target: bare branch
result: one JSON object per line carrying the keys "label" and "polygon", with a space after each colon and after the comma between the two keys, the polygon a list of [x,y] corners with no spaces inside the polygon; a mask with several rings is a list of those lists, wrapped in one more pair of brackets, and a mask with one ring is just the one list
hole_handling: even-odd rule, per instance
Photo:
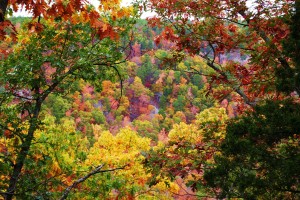
{"label": "bare branch", "polygon": [[212,44],[211,43],[210,41],[209,44],[209,45],[213,51],[213,61],[212,59],[211,63],[214,64],[216,57],[216,53],[214,48]]}
{"label": "bare branch", "polygon": [[72,185],[67,188],[66,189],[63,194],[61,198],[59,199],[62,200],[66,199],[72,188],[76,187],[79,184],[83,182],[91,176],[100,172],[100,171],[103,167],[105,165],[101,164],[92,171],[85,176],[75,181]]}

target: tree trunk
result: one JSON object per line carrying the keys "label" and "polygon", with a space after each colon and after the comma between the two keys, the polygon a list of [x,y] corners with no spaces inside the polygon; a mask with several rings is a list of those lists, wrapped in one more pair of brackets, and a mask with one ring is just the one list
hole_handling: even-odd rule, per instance
{"label": "tree trunk", "polygon": [[19,178],[26,158],[29,152],[32,141],[34,138],[34,133],[36,130],[38,126],[38,118],[41,108],[42,102],[39,100],[37,100],[34,111],[33,116],[30,121],[30,125],[27,136],[21,147],[21,149],[17,157],[16,164],[14,165],[12,174],[10,175],[9,186],[7,189],[5,197],[6,200],[12,200],[13,197],[15,193],[17,183]]}
{"label": "tree trunk", "polygon": [[5,13],[7,8],[8,2],[8,0],[0,0],[0,22],[3,22],[5,18]]}

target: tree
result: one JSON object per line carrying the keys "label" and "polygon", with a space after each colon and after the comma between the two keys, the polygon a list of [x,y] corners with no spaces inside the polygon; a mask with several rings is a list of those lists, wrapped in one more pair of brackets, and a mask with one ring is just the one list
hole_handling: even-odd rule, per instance
{"label": "tree", "polygon": [[154,83],[156,80],[158,76],[159,71],[157,70],[155,65],[152,64],[151,57],[147,54],[145,54],[142,59],[143,63],[140,68],[137,69],[137,76],[141,79],[143,83],[146,87],[150,87],[150,84]]}
{"label": "tree", "polygon": [[20,5],[33,13],[33,19],[24,29],[20,30],[17,38],[15,29],[8,20],[3,21],[7,7],[7,1],[1,1],[1,17],[0,34],[6,44],[6,49],[1,49],[2,57],[0,64],[1,75],[0,80],[0,123],[2,136],[14,142],[12,151],[1,153],[1,161],[7,163],[1,172],[1,176],[4,176],[7,183],[1,186],[1,191],[5,199],[12,199],[15,194],[20,195],[20,183],[27,172],[23,170],[27,163],[32,144],[35,139],[35,131],[41,127],[41,118],[40,113],[45,99],[51,94],[67,92],[74,81],[80,78],[94,82],[100,80],[107,75],[118,73],[117,64],[121,62],[123,49],[120,40],[126,36],[134,18],[126,18],[131,14],[132,8],[121,8],[118,3],[113,5],[108,2],[102,1],[101,12],[98,12],[89,5],[85,5],[83,1],[72,0],[65,3],[61,1],[47,2],[42,0],[37,2],[31,1],[11,1],[10,5],[15,11]]}
{"label": "tree", "polygon": [[47,102],[49,107],[50,109],[51,107],[53,116],[55,116],[57,121],[58,121],[65,116],[67,110],[70,109],[71,106],[66,99],[65,99],[60,96],[52,96],[54,95],[50,96],[49,97]]}
{"label": "tree", "polygon": [[179,111],[183,110],[184,106],[185,108],[185,103],[186,101],[184,96],[183,95],[179,95],[177,99],[173,102],[173,106],[175,111]]}
{"label": "tree", "polygon": [[[219,146],[225,135],[226,123],[225,123],[228,117],[224,108],[212,107],[213,108],[206,109],[199,113],[196,117],[195,123],[189,124],[182,122],[178,124],[174,124],[168,135],[168,139],[164,144],[160,143],[154,148],[147,153],[145,163],[153,175],[149,182],[150,186],[156,183],[156,177],[168,177],[172,180],[182,178],[184,183],[186,184],[195,191],[199,191],[199,198],[207,197],[210,196],[205,185],[206,180],[203,177],[204,171],[212,166],[214,162],[214,155],[220,153]],[[189,195],[189,193],[185,193],[185,195]]]}
{"label": "tree", "polygon": [[[102,199],[116,198],[125,199],[133,199],[137,198],[146,199],[151,198],[158,199],[170,199],[169,197],[171,192],[176,190],[176,184],[171,182],[169,179],[159,179],[155,185],[149,186],[146,183],[151,176],[147,168],[143,167],[143,163],[145,159],[144,154],[150,150],[150,139],[145,137],[139,136],[138,133],[127,127],[120,130],[115,136],[107,131],[98,131],[99,136],[97,140],[92,146],[85,162],[86,166],[94,165],[100,162],[105,164],[107,167],[114,168],[122,166],[125,170],[114,171],[112,175],[108,174],[108,175],[97,176],[96,178],[87,180],[90,183],[86,185],[89,193],[96,194],[91,197],[99,197]],[[79,194],[80,197],[85,198],[88,194]],[[170,187],[164,186],[166,181]],[[101,183],[99,187],[99,182]]]}
{"label": "tree", "polygon": [[300,66],[299,53],[298,53],[300,49],[300,35],[299,31],[300,19],[299,21],[300,13],[300,3],[299,1],[295,1],[295,7],[293,11],[292,10],[292,15],[291,19],[287,21],[290,27],[290,32],[289,37],[285,40],[283,42],[284,52],[288,57],[292,58],[295,67],[290,69],[288,68],[280,68],[276,70],[276,82],[278,90],[282,91],[288,94],[288,93],[293,92],[295,87],[299,88],[300,83],[299,80],[300,80],[299,76]]}
{"label": "tree", "polygon": [[[37,198],[46,199],[58,199],[63,191],[65,190],[65,185],[70,185],[73,181],[81,178],[83,169],[86,167],[81,164],[86,158],[89,151],[90,144],[87,138],[82,136],[82,133],[76,130],[75,122],[71,119],[65,117],[61,119],[62,124],[57,124],[55,121],[55,117],[45,114],[41,127],[35,132],[35,140],[31,146],[26,163],[23,168],[22,176],[18,182],[18,194],[16,194],[16,198],[27,199]],[[3,183],[8,182],[4,178]]]}
{"label": "tree", "polygon": [[[148,22],[154,26],[164,26],[162,33],[156,40],[168,39],[175,43],[177,51],[185,51],[191,54],[199,55],[206,60],[206,64],[215,72],[207,76],[209,82],[212,87],[221,84],[229,86],[223,93],[229,95],[239,96],[238,101],[242,101],[251,106],[255,105],[257,101],[271,95],[276,98],[274,85],[275,79],[274,74],[277,69],[283,69],[286,71],[292,71],[293,67],[288,58],[283,54],[282,47],[282,41],[287,38],[290,29],[285,21],[289,21],[294,1],[282,0],[275,4],[271,2],[253,1],[252,6],[248,6],[246,1],[188,1],[150,0],[147,4],[149,9],[158,14]],[[246,63],[240,59],[228,60],[221,59],[226,55],[233,54],[237,52],[246,55],[248,59]],[[296,86],[292,86],[292,90],[300,93]],[[213,89],[208,92],[213,94]],[[200,70],[195,72],[201,74]]]}
{"label": "tree", "polygon": [[[104,199],[116,197],[114,198],[129,198],[144,189],[144,183],[148,176],[147,172],[141,167],[144,158],[140,153],[140,151],[148,151],[150,147],[150,139],[141,137],[129,128],[123,128],[115,136],[108,131],[98,131],[99,136],[91,148],[88,154],[84,165],[87,167],[102,163],[107,165],[102,169],[122,167],[126,169],[119,171],[115,171],[114,175],[107,175],[99,176],[93,179],[87,180],[90,183],[85,186],[88,188],[89,192]],[[80,194],[83,199],[88,194]],[[114,188],[115,192],[111,192]],[[101,184],[96,184],[100,182]]]}
{"label": "tree", "polygon": [[192,84],[198,87],[198,89],[201,89],[203,87],[203,83],[202,78],[199,74],[194,74],[196,75],[192,75],[191,80]]}
{"label": "tree", "polygon": [[3,0],[2,2],[1,0],[0,7],[0,22],[3,22],[5,18],[6,11],[8,3],[8,0]]}
{"label": "tree", "polygon": [[[250,1],[168,1],[150,0],[149,7],[157,13],[157,17],[151,19],[153,25],[165,25],[161,37],[169,39],[176,44],[176,50],[198,55],[205,59],[208,65],[215,73],[204,75],[202,71],[194,70],[197,74],[206,76],[209,86],[207,94],[211,94],[219,100],[228,99],[239,102],[236,105],[237,111],[244,111],[246,103],[251,110],[230,121],[227,127],[224,141],[221,143],[220,154],[215,156],[215,164],[205,172],[205,181],[213,190],[219,198],[272,199],[288,199],[299,198],[299,173],[296,169],[299,164],[299,129],[298,125],[299,93],[299,1],[282,0],[278,1],[251,1],[251,6],[247,5]],[[241,58],[245,55],[246,59]]]}
{"label": "tree", "polygon": [[250,112],[243,116],[230,121],[227,127],[226,133],[226,137],[220,149],[222,153],[214,158],[217,165],[210,170],[206,171],[205,178],[208,185],[214,189],[219,198],[229,198],[238,197],[248,199],[295,199],[299,198],[300,188],[300,174],[298,168],[300,161],[300,151],[299,146],[300,140],[299,135],[300,105],[290,100],[285,101],[267,101],[265,104],[255,107],[255,112]]}
{"label": "tree", "polygon": [[[227,128],[227,134],[221,149],[222,155],[216,157],[216,167],[206,173],[206,179],[210,186],[218,190],[217,194],[221,197],[232,197],[236,196],[249,199],[254,198],[291,199],[300,197],[299,171],[296,166],[300,165],[299,130],[299,100],[298,95],[288,99],[263,102],[254,108],[254,112],[247,113],[240,117],[231,121]],[[294,7],[290,24],[291,33],[284,42],[285,52],[291,57],[295,67],[291,69],[287,68],[280,68],[276,69],[276,81],[278,90],[288,94],[298,88],[299,59],[297,55],[299,47],[299,18],[299,1],[295,1]]]}

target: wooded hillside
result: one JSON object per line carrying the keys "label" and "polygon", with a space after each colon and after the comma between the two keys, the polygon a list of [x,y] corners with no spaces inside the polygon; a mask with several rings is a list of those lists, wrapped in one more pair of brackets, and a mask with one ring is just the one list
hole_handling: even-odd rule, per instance
{"label": "wooded hillside", "polygon": [[[300,75],[300,32],[299,1],[282,0],[278,1],[202,1],[160,0],[138,1],[127,7],[122,7],[119,0],[111,1],[102,0],[98,9],[81,0],[47,1],[3,0],[0,5],[0,181],[0,193],[4,199],[214,199],[300,199],[300,150],[299,146],[300,136]],[[11,17],[19,6],[32,13],[32,17]],[[142,20],[139,15],[148,10],[154,11],[156,16]]]}

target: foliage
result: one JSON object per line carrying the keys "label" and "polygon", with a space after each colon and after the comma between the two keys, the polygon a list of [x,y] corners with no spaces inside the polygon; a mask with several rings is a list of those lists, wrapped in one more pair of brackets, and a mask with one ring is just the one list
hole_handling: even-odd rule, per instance
{"label": "foliage", "polygon": [[[89,145],[87,138],[75,130],[75,125],[74,121],[66,118],[61,119],[62,124],[56,124],[54,116],[49,116],[47,115],[43,121],[43,126],[36,133],[35,137],[36,142],[32,146],[29,156],[35,162],[29,162],[24,166],[24,170],[27,171],[19,182],[19,187],[23,190],[20,194],[26,194],[26,196],[19,196],[24,199],[41,198],[58,198],[64,189],[64,184],[70,184],[75,179],[82,174],[83,167],[82,162],[86,159]],[[28,188],[28,180],[30,183]]]}
{"label": "foliage", "polygon": [[[26,169],[35,161],[30,159],[31,149],[36,138],[36,131],[42,127],[41,109],[47,97],[51,94],[67,93],[74,83],[81,78],[92,83],[97,81],[118,76],[118,69],[117,65],[123,58],[122,40],[126,38],[135,17],[128,18],[133,13],[133,8],[121,8],[117,1],[113,6],[110,2],[102,1],[101,13],[80,1],[69,1],[64,3],[60,1],[49,3],[42,1],[37,2],[29,1],[9,1],[15,11],[19,6],[25,6],[26,10],[33,12],[33,19],[25,26],[18,30],[18,36],[16,29],[8,20],[3,21],[3,15],[7,8],[1,4],[1,22],[0,35],[4,42],[1,46],[1,54],[0,69],[2,73],[0,77],[1,90],[0,119],[1,132],[6,132],[6,135],[1,135],[3,150],[0,155],[5,160],[4,167],[1,171],[1,177],[6,180],[6,184],[1,185],[1,193],[7,199],[12,199],[15,193],[21,196],[35,195],[29,184],[25,187],[24,182],[28,181],[29,173]],[[65,100],[56,98],[65,105],[55,105],[51,108],[58,121],[62,119],[64,112],[70,107]],[[6,143],[5,138],[15,142]]]}
{"label": "foliage", "polygon": [[[86,166],[92,166],[102,162],[108,168],[124,167],[126,168],[108,175],[99,176],[87,181],[87,187],[89,187],[89,192],[93,192],[93,195],[101,197],[103,199],[114,196],[114,194],[120,198],[125,198],[129,196],[133,196],[144,187],[143,183],[148,176],[142,166],[143,156],[139,155],[141,151],[146,151],[151,147],[149,146],[150,140],[147,138],[142,138],[128,128],[126,129],[121,129],[119,133],[115,136],[107,131],[100,132],[94,129],[94,134],[98,134],[97,140],[90,150],[85,163]],[[112,192],[113,189],[117,191]],[[81,193],[80,195],[85,195]]]}
{"label": "foliage", "polygon": [[56,96],[49,96],[49,98],[47,100],[47,104],[52,111],[52,114],[56,119],[58,121],[65,116],[66,111],[70,109],[71,106],[66,99],[65,99],[60,96],[54,97]]}
{"label": "foliage", "polygon": [[[293,166],[298,166],[298,147],[297,118],[299,95],[298,78],[299,16],[299,2],[285,0],[273,2],[252,1],[250,7],[246,1],[166,1],[150,0],[147,5],[150,10],[157,12],[156,16],[151,18],[149,23],[155,26],[163,26],[162,34],[158,36],[156,41],[169,40],[177,46],[173,50],[201,56],[206,62],[206,66],[212,70],[204,71],[192,68],[194,74],[202,75],[206,80],[207,95],[211,95],[225,106],[232,105],[235,109],[233,116],[238,115],[248,110],[245,116],[238,117],[230,122],[225,134],[219,134],[218,145],[221,145],[220,154],[215,155],[216,166],[207,172],[205,178],[210,187],[214,187],[214,192],[221,198],[269,199],[296,198],[299,192],[299,175]],[[208,134],[211,130],[207,129],[203,132]],[[207,127],[215,127],[209,122]],[[223,137],[227,138],[222,142]],[[294,100],[284,100],[290,98]]]}
{"label": "foliage", "polygon": [[[189,185],[194,190],[198,190],[203,189],[203,185],[205,182],[203,178],[203,174],[206,169],[211,167],[214,162],[213,156],[219,153],[219,148],[220,142],[224,137],[225,133],[227,116],[223,108],[211,108],[203,111],[196,116],[197,120],[195,124],[187,124],[182,122],[178,124],[174,124],[173,128],[169,131],[167,142],[158,144],[152,151],[150,151],[146,158],[146,165],[151,172],[157,176],[162,177],[169,177],[173,180],[177,180],[179,177],[183,178],[185,184]],[[156,179],[154,175],[149,184],[151,185],[156,183]]]}
{"label": "foliage", "polygon": [[288,38],[287,39],[283,41],[284,53],[292,59],[294,63],[295,68],[278,68],[276,71],[276,83],[277,89],[284,92],[288,94],[288,93],[293,92],[293,88],[298,88],[300,83],[299,82],[299,76],[298,72],[300,71],[299,65],[300,67],[300,62],[298,54],[300,47],[299,41],[300,41],[299,29],[300,19],[299,21],[300,13],[300,5],[299,1],[295,1],[295,9],[291,12],[292,16],[290,20],[287,21],[288,25],[289,23],[291,33],[290,33]]}
{"label": "foliage", "polygon": [[[107,131],[100,131],[94,128],[94,134],[97,134],[97,139],[90,151],[85,162],[85,166],[91,166],[100,163],[104,163],[106,167],[113,168],[124,166],[123,170],[116,171],[110,174],[104,174],[101,176],[96,177],[87,181],[84,187],[88,187],[88,193],[81,192],[80,196],[85,197],[89,194],[92,194],[91,198],[97,196],[103,199],[117,198],[124,199],[132,199],[141,195],[141,199],[147,198],[157,198],[161,196],[167,200],[169,189],[162,185],[164,183],[160,181],[153,187],[149,188],[145,183],[149,178],[151,176],[143,166],[144,159],[146,158],[142,155],[150,149],[150,139],[148,138],[139,136],[137,132],[133,131],[129,128],[123,128],[114,136]],[[172,185],[173,191],[176,190],[176,184],[170,182],[170,185]],[[169,182],[169,180],[165,178],[165,182]]]}
{"label": "foliage", "polygon": [[[276,5],[270,2],[266,3],[259,1],[252,2],[253,6],[249,6],[246,1],[186,1],[182,0],[174,1],[149,0],[146,4],[147,8],[157,13],[157,15],[148,21],[153,26],[159,26],[163,27],[162,33],[155,39],[158,43],[163,40],[168,40],[172,42],[177,46],[172,49],[179,51],[184,51],[190,54],[201,56],[206,62],[207,67],[211,69],[213,73],[207,74],[197,70],[192,70],[196,73],[206,75],[211,88],[224,84],[226,89],[222,91],[223,95],[219,95],[215,96],[222,101],[224,96],[230,95],[240,99],[238,101],[252,106],[256,103],[257,99],[262,99],[275,92],[274,83],[276,79],[274,76],[276,70],[282,71],[291,75],[289,71],[293,71],[293,66],[290,62],[284,55],[282,49],[282,43],[288,36],[289,28],[286,22],[290,19],[293,8],[293,1],[289,1],[285,0],[279,1]],[[244,59],[240,59],[243,54],[247,56],[246,63]],[[293,86],[292,90],[297,91],[297,87]],[[231,59],[223,59],[226,57],[234,57]],[[209,93],[214,93],[214,90],[210,90]]]}
{"label": "foliage", "polygon": [[155,70],[155,66],[152,65],[151,57],[150,56],[146,54],[143,58],[142,61],[143,63],[140,68],[137,69],[137,75],[142,81],[146,86],[151,84],[155,82],[158,76],[159,72],[156,68]]}
{"label": "foliage", "polygon": [[299,172],[298,167],[300,163],[299,134],[297,134],[300,130],[299,123],[300,115],[299,117],[300,105],[290,100],[284,101],[268,101],[264,104],[256,107],[254,112],[248,113],[241,117],[231,120],[227,127],[227,132],[226,137],[221,147],[222,154],[215,157],[217,165],[213,168],[205,173],[205,178],[209,186],[213,187],[220,198],[225,198],[238,197],[248,199],[258,198],[267,199],[284,199],[299,198]]}
{"label": "foliage", "polygon": [[[154,11],[157,15],[147,20],[136,18],[137,10],[132,7],[122,7],[119,1],[101,1],[98,10],[83,0],[47,1],[3,0],[0,4],[0,36],[1,40],[0,83],[0,193],[6,199],[64,199],[68,196],[72,199],[187,199],[228,198],[261,199],[299,199],[299,173],[297,169],[299,162],[299,55],[299,2],[284,0],[274,2],[253,0],[251,7],[248,1],[210,1],[160,0],[138,1],[134,5]],[[6,18],[20,5],[34,16],[27,18]]]}

